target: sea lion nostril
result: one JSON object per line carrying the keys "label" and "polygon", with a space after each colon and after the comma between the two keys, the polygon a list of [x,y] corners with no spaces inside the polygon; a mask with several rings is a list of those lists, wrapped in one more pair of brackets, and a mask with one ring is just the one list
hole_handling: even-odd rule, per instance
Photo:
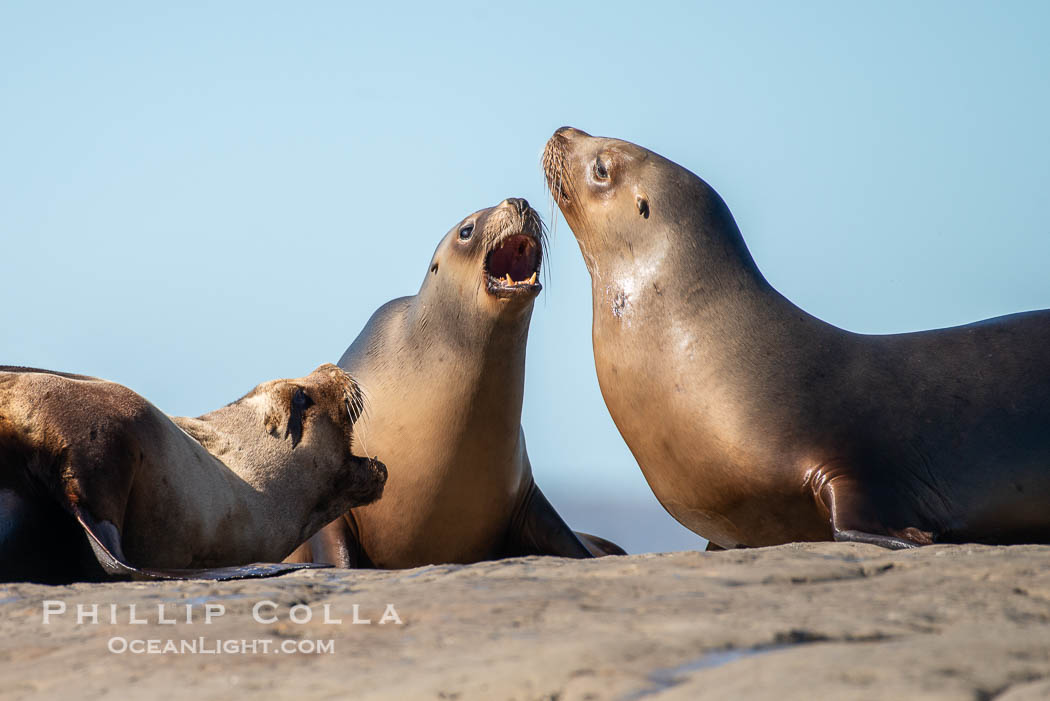
{"label": "sea lion nostril", "polygon": [[514,207],[519,214],[524,214],[529,208],[529,203],[524,198],[509,198],[505,201]]}

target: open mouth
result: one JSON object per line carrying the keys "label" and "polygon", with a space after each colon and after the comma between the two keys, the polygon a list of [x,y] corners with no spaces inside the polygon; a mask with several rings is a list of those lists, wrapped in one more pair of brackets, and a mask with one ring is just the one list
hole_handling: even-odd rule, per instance
{"label": "open mouth", "polygon": [[486,255],[485,270],[488,291],[498,296],[505,296],[537,291],[542,287],[538,281],[538,274],[541,262],[541,245],[537,238],[528,234],[514,234],[503,239]]}

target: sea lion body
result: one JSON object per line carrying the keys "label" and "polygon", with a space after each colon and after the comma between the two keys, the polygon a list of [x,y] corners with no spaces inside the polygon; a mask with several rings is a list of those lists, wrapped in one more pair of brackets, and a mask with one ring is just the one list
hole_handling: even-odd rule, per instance
{"label": "sea lion body", "polygon": [[[359,390],[351,377],[330,364],[301,379],[267,382],[233,404],[195,419],[168,416],[127,387],[95,378],[22,368],[0,368],[0,556],[5,578],[65,581],[109,575],[179,576],[171,570],[234,569],[189,575],[223,578],[281,571],[281,567],[241,569],[237,566],[260,561],[278,562],[302,541],[346,508],[379,498],[386,475],[381,463],[351,455],[352,428],[360,412]],[[327,489],[319,489],[311,476],[328,481]]]}
{"label": "sea lion body", "polygon": [[773,289],[760,274],[724,202],[704,181],[674,163],[627,141],[596,138],[567,127],[549,140],[544,161],[549,185],[579,243],[592,278],[594,355],[599,382],[610,413],[658,499],[677,520],[720,547],[757,546],[804,540],[855,540],[899,548],[935,542],[1050,543],[1050,311],[1018,314],[948,329],[882,336],[848,333],[805,313]]}
{"label": "sea lion body", "polygon": [[338,362],[364,386],[368,407],[356,431],[362,448],[382,455],[391,472],[382,500],[354,510],[320,532],[289,559],[339,565],[402,568],[438,563],[465,563],[518,554],[555,554],[581,558],[623,550],[600,539],[571,532],[536,487],[520,426],[527,336],[534,301],[541,287],[537,281],[542,255],[542,224],[525,200],[511,199],[465,218],[443,238],[432,259],[424,282],[416,296],[396,299],[380,308]]}

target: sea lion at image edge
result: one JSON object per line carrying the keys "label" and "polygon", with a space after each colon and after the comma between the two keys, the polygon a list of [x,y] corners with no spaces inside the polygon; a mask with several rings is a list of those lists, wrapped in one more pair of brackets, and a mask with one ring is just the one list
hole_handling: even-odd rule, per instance
{"label": "sea lion at image edge", "polygon": [[276,575],[302,566],[279,563],[299,543],[350,506],[367,503],[381,496],[386,470],[377,460],[352,456],[353,427],[363,409],[359,387],[349,375],[330,363],[301,379],[266,382],[232,404],[198,418],[168,417],[140,396],[119,384],[85,376],[25,368],[0,367],[0,580],[59,583],[115,577],[136,579],[179,578],[228,579]]}
{"label": "sea lion at image edge", "polygon": [[547,183],[578,242],[592,280],[594,357],[599,383],[609,411],[658,499],[677,520],[720,547],[761,546],[794,541],[837,539],[902,548],[937,542],[1050,543],[1050,311],[1026,312],[947,329],[888,335],[864,335],[844,331],[809,315],[777,292],[761,275],[726,205],[714,190],[691,172],[640,146],[563,127],[549,139],[542,159]]}
{"label": "sea lion at image edge", "polygon": [[355,509],[323,529],[290,557],[288,561],[317,561],[348,567],[404,568],[439,563],[466,563],[507,556],[541,554],[575,557],[624,553],[619,547],[598,537],[572,532],[535,484],[521,426],[527,334],[535,299],[542,287],[538,280],[545,238],[540,217],[523,199],[512,198],[466,217],[444,236],[430,261],[422,287],[415,296],[396,299],[382,306],[338,362],[364,386],[367,406],[356,433],[362,449],[381,455],[391,474],[381,501]]}

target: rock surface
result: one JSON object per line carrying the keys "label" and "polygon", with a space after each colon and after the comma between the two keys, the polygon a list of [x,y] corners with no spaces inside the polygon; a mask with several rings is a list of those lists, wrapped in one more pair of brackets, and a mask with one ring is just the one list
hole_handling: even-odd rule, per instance
{"label": "rock surface", "polygon": [[[450,699],[815,699],[1042,699],[1050,697],[1050,546],[936,546],[896,553],[865,545],[823,543],[728,552],[652,554],[580,562],[553,558],[527,558],[463,566],[441,566],[394,572],[315,570],[272,579],[223,583],[191,582],[86,584],[63,587],[21,584],[0,586],[0,698],[228,698],[262,691],[261,698]],[[109,651],[150,639],[201,644],[212,651],[223,640],[262,640],[300,650],[217,654],[143,654]],[[77,623],[77,604],[99,604],[99,623]],[[403,623],[378,623],[390,603]],[[44,600],[51,609],[67,608],[43,624]],[[320,654],[302,653],[319,642],[334,647]],[[207,604],[226,608],[205,624]],[[354,605],[371,624],[353,625]],[[130,623],[129,603],[147,624]],[[342,623],[324,623],[324,606]],[[110,604],[116,604],[116,624],[110,623]],[[185,623],[187,604],[193,623]]]}

